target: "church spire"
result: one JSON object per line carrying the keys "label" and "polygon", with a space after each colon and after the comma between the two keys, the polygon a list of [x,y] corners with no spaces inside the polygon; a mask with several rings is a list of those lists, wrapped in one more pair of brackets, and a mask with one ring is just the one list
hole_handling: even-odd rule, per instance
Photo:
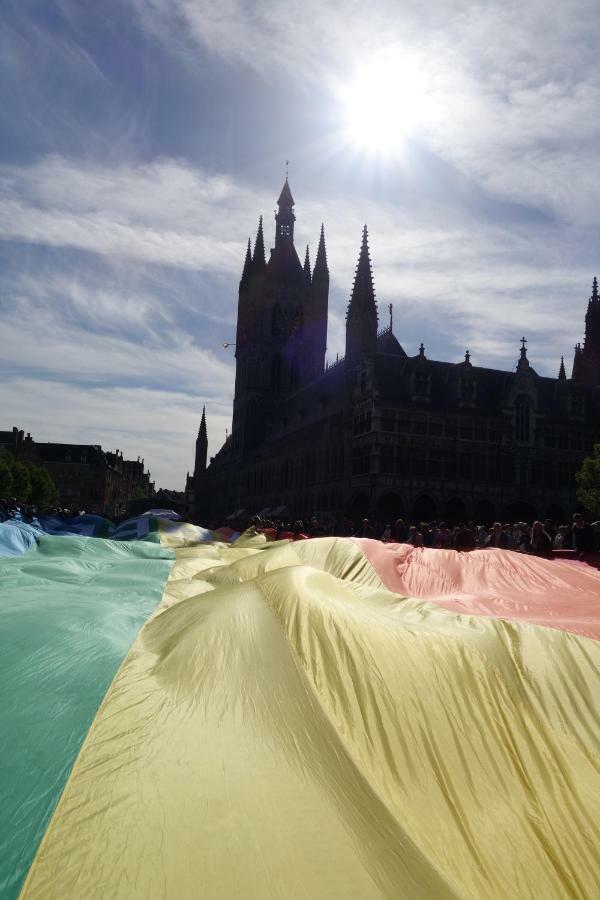
{"label": "church spire", "polygon": [[559,369],[558,380],[565,381],[566,379],[566,373],[564,363],[564,356],[561,356],[561,361]]}
{"label": "church spire", "polygon": [[346,358],[352,362],[356,361],[367,355],[372,355],[375,351],[377,336],[378,317],[368,243],[368,233],[366,224],[363,229],[361,247],[351,296],[347,313],[346,336]]}
{"label": "church spire", "polygon": [[194,473],[194,477],[198,476],[206,470],[208,444],[205,411],[205,407],[203,406],[202,416],[196,441],[196,447]]}
{"label": "church spire", "polygon": [[265,266],[265,261],[264,239],[263,230],[263,220],[261,215],[259,219],[259,222],[252,260],[253,266]]}
{"label": "church spire", "polygon": [[275,250],[285,247],[293,246],[295,215],[293,211],[294,205],[294,200],[289,185],[288,179],[286,174],[285,182],[277,201],[278,211],[275,215],[276,225],[276,231]]}
{"label": "church spire", "polygon": [[309,246],[307,243],[303,270],[308,283],[310,284],[311,280],[311,272],[309,250]]}
{"label": "church spire", "polygon": [[313,279],[329,274],[328,270],[326,250],[325,242],[324,225],[321,224],[320,238],[319,239],[318,248],[313,271]]}
{"label": "church spire", "polygon": [[592,293],[589,299],[585,320],[585,331],[584,350],[600,354],[600,301],[597,278],[594,275],[592,287]]}

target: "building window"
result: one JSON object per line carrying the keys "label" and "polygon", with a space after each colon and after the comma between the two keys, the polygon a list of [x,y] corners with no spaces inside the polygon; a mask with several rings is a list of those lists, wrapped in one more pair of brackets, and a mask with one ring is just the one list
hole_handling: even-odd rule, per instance
{"label": "building window", "polygon": [[418,372],[414,374],[414,390],[416,396],[423,397],[427,397],[429,394],[429,377],[426,373]]}
{"label": "building window", "polygon": [[282,224],[280,227],[280,232],[282,236],[289,237],[290,235],[290,225],[288,224]]}
{"label": "building window", "polygon": [[523,395],[517,398],[515,405],[515,440],[521,442],[530,442],[531,438],[531,415],[529,398]]}

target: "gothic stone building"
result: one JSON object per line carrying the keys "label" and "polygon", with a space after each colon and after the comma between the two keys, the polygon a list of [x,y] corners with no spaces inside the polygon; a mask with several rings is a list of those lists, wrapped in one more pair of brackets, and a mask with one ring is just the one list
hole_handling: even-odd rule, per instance
{"label": "gothic stone building", "polygon": [[196,446],[196,466],[187,488],[195,492],[195,510],[200,518],[224,516],[243,509],[249,516],[265,509],[287,508],[286,515],[371,516],[383,521],[401,516],[414,521],[441,519],[487,523],[499,518],[512,521],[548,516],[563,522],[576,506],[574,475],[586,453],[600,440],[600,300],[595,278],[585,320],[585,343],[576,347],[571,378],[567,378],[563,360],[557,378],[541,377],[529,362],[524,338],[514,372],[472,365],[468,350],[460,363],[428,359],[423,343],[416,355],[408,355],[389,327],[379,329],[366,226],[347,313],[345,358],[326,366],[329,275],[323,226],[312,271],[308,251],[302,265],[294,245],[294,203],[287,178],[277,204],[275,246],[266,260],[261,218],[253,251],[249,240],[239,291],[232,432],[206,468],[207,438],[204,412]]}
{"label": "gothic stone building", "polygon": [[121,451],[103,451],[99,445],[44,443],[36,442],[29,433],[25,435],[23,430],[13,427],[11,431],[0,431],[0,449],[8,450],[20,461],[42,466],[48,470],[57,488],[60,504],[73,510],[85,509],[89,513],[97,513],[112,517],[125,515],[130,497],[141,494],[150,498],[154,493],[154,485],[151,481],[151,474],[145,470],[144,459],[130,460],[124,459]]}

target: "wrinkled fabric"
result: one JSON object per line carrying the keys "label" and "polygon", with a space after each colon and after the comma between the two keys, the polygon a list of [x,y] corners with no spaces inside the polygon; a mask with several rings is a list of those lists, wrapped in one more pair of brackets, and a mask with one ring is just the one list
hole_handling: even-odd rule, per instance
{"label": "wrinkled fabric", "polygon": [[600,639],[600,570],[581,563],[541,558],[494,548],[467,553],[440,549],[418,548],[405,544],[385,544],[375,540],[358,538],[355,540],[389,589],[403,596],[410,596],[436,603],[456,612],[521,620]]}
{"label": "wrinkled fabric", "polygon": [[34,526],[18,520],[11,519],[5,522],[0,523],[0,557],[18,556],[26,552],[35,546],[36,539],[42,536],[43,532]]}
{"label": "wrinkled fabric", "polygon": [[173,552],[155,545],[118,543],[94,538],[42,536],[34,548],[24,555],[0,561],[0,897],[9,900],[16,897],[81,746],[106,691],[139,630],[160,601],[172,563]]}
{"label": "wrinkled fabric", "polygon": [[387,591],[356,542],[331,538],[267,545],[244,535],[235,545],[211,544],[178,549],[162,602],[140,633],[111,686],[86,739],[24,887],[22,898],[269,898],[474,898],[589,898],[599,896],[600,800],[600,643],[565,631],[456,612]]}

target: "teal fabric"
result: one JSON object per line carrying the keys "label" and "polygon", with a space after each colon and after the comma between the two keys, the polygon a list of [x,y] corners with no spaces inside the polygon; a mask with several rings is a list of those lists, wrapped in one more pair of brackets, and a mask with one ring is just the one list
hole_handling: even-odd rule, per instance
{"label": "teal fabric", "polygon": [[22,556],[0,559],[0,896],[5,900],[16,898],[85,737],[106,692],[138,632],[161,599],[175,553],[151,542],[120,542],[95,538],[42,536],[37,545]]}

